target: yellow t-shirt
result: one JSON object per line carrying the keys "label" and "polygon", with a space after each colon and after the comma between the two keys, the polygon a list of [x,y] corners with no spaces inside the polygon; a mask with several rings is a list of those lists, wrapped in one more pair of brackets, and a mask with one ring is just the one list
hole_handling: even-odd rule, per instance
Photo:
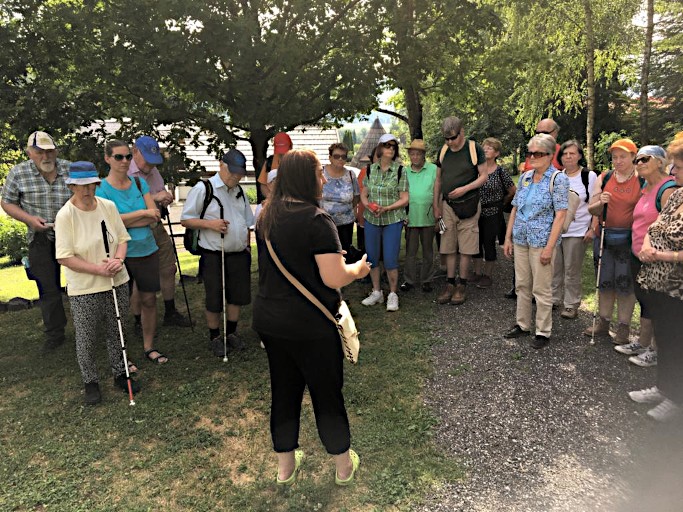
{"label": "yellow t-shirt", "polygon": [[[77,208],[71,201],[67,201],[57,214],[55,221],[56,249],[56,258],[61,259],[76,256],[91,263],[101,263],[106,257],[101,221],[105,221],[109,235],[110,256],[115,255],[118,244],[126,242],[131,239],[113,202],[96,196],[97,206],[93,211],[84,211]],[[79,272],[64,267],[68,294],[69,296],[82,295],[102,292],[111,290],[112,286],[111,279],[108,277]],[[118,286],[130,281],[125,267],[114,276],[114,285]]]}

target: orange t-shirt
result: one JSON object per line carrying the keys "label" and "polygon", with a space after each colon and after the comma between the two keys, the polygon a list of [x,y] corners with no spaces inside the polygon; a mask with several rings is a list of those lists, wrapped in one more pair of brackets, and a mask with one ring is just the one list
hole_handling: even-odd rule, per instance
{"label": "orange t-shirt", "polygon": [[633,223],[633,214],[635,206],[641,196],[641,188],[639,178],[635,173],[630,179],[623,183],[618,182],[614,173],[613,173],[602,191],[611,193],[611,197],[607,207],[607,214],[605,222],[605,226],[611,228],[631,228]]}

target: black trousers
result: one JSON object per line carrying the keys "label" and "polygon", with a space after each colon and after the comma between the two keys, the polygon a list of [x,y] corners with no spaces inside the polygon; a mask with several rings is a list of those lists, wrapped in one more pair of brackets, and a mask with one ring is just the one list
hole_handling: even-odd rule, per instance
{"label": "black trousers", "polygon": [[299,446],[298,442],[302,399],[305,387],[309,389],[319,436],[328,453],[334,455],[342,454],[350,448],[350,430],[342,392],[343,382],[343,356],[340,339],[335,327],[331,325],[329,331],[325,335],[310,339],[275,337],[259,333],[268,354],[272,393],[270,426],[274,450],[279,453],[292,451]]}
{"label": "black trousers", "polygon": [[651,306],[650,310],[651,318],[653,322],[658,354],[657,367],[657,386],[660,392],[678,405],[683,406],[683,331],[681,327],[681,319],[683,315],[683,300],[676,299],[666,294],[656,291],[650,291],[647,299]]}
{"label": "black trousers", "polygon": [[60,267],[55,257],[55,242],[50,240],[44,233],[36,233],[29,246],[29,257],[30,271],[37,283],[40,299],[39,303],[43,320],[45,336],[47,341],[61,341],[64,337],[64,331],[67,321],[63,304],[60,280]]}
{"label": "black trousers", "polygon": [[354,223],[353,222],[343,225],[338,225],[336,226],[341,245],[343,250],[348,252],[352,244],[353,233]]}

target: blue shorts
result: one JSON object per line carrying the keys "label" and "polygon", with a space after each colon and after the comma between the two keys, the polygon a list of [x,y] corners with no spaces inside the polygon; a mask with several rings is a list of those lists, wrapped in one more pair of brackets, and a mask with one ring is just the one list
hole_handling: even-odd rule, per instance
{"label": "blue shorts", "polygon": [[375,225],[366,220],[365,225],[365,246],[368,257],[368,261],[372,264],[372,268],[378,268],[381,254],[384,264],[385,270],[391,270],[398,269],[399,265],[398,263],[401,241],[401,234],[403,226],[402,221],[388,225],[382,226]]}

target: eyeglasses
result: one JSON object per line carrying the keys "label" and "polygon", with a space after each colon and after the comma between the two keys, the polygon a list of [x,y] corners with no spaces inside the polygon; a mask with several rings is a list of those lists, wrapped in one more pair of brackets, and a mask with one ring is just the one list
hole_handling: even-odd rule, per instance
{"label": "eyeglasses", "polygon": [[460,135],[459,132],[457,135],[449,137],[444,137],[446,141],[453,141],[457,139]]}
{"label": "eyeglasses", "polygon": [[332,154],[331,157],[332,159],[337,160],[345,160],[347,159],[347,155],[345,154]]}
{"label": "eyeglasses", "polygon": [[129,153],[125,155],[121,154],[116,154],[112,155],[114,159],[114,160],[119,161],[125,160],[129,161],[132,160],[133,156],[131,153]]}
{"label": "eyeglasses", "polygon": [[536,135],[543,134],[551,135],[553,133],[552,131],[536,130],[535,133]]}
{"label": "eyeglasses", "polygon": [[385,148],[392,148],[396,149],[398,147],[397,144],[389,142],[387,142],[382,144],[382,146]]}
{"label": "eyeglasses", "polygon": [[540,158],[551,155],[549,153],[538,151],[527,151],[526,154],[527,158],[528,157]]}
{"label": "eyeglasses", "polygon": [[632,162],[636,165],[641,164],[645,164],[649,162],[651,160],[652,156],[648,155],[645,155],[638,157]]}

